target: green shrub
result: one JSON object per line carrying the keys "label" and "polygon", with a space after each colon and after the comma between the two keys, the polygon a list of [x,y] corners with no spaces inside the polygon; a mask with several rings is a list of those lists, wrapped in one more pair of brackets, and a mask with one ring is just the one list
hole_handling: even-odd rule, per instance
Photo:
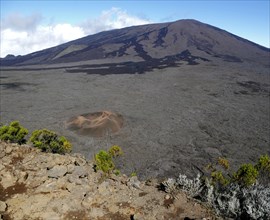
{"label": "green shrub", "polygon": [[258,180],[260,184],[265,185],[269,187],[270,187],[270,159],[268,155],[264,155],[260,157],[255,167],[258,171],[259,173]]}
{"label": "green shrub", "polygon": [[247,187],[255,183],[257,179],[257,177],[259,173],[257,169],[251,164],[244,164],[240,166],[240,167],[234,175],[234,180],[238,182],[240,186],[241,185]]}
{"label": "green shrub", "polygon": [[256,163],[255,168],[259,171],[265,171],[270,172],[270,159],[268,155],[264,155],[260,157],[257,164]]}
{"label": "green shrub", "polygon": [[129,175],[132,177],[137,176],[137,173],[135,172],[133,172]]}
{"label": "green shrub", "polygon": [[112,173],[113,170],[115,174],[119,176],[120,172],[119,170],[115,170],[115,165],[113,159],[115,157],[122,155],[123,153],[122,149],[119,146],[115,145],[114,145],[107,151],[102,150],[98,153],[96,154],[94,158],[95,164],[95,168],[96,170],[100,170],[107,175]]}
{"label": "green shrub", "polygon": [[0,139],[4,141],[9,141],[13,143],[23,144],[27,142],[26,141],[25,137],[28,133],[28,130],[20,125],[18,121],[12,121],[9,126],[5,126],[5,125],[0,127]]}
{"label": "green shrub", "polygon": [[31,143],[32,141],[33,146],[38,148],[45,152],[49,152],[63,154],[69,152],[71,152],[72,147],[70,143],[66,138],[62,136],[58,137],[58,136],[55,132],[45,129],[41,130],[35,130],[32,134],[30,140]]}
{"label": "green shrub", "polygon": [[114,170],[115,166],[113,160],[112,161],[112,156],[107,152],[103,150],[100,151],[100,152],[96,154],[94,159],[95,159],[96,170],[100,170],[104,172],[105,174],[109,174],[110,172]]}
{"label": "green shrub", "polygon": [[247,187],[257,182],[264,185],[270,185],[270,159],[268,155],[262,155],[259,159],[256,165],[254,166],[251,164],[244,164],[240,166],[238,170],[234,174],[230,169],[229,161],[225,158],[219,157],[217,161],[213,163],[208,164],[205,168],[206,168],[205,178],[209,179],[210,182],[215,186],[225,186],[231,183],[236,182],[242,187]]}
{"label": "green shrub", "polygon": [[213,185],[220,184],[221,186],[225,186],[229,184],[230,182],[230,180],[224,177],[223,173],[220,171],[214,171],[211,173],[211,177],[212,183]]}
{"label": "green shrub", "polygon": [[220,157],[219,157],[216,162],[212,164],[212,163],[209,164],[205,167],[207,172],[206,171],[206,176],[205,178],[209,179],[210,183],[215,186],[217,187],[221,187],[225,186],[229,184],[231,180],[230,178],[230,174],[228,172],[230,165],[229,167],[229,162],[226,158]]}
{"label": "green shrub", "polygon": [[108,151],[108,152],[112,157],[116,157],[122,155],[123,155],[123,151],[122,150],[118,145],[115,145],[111,147]]}
{"label": "green shrub", "polygon": [[217,163],[219,165],[225,169],[226,170],[228,170],[230,166],[229,167],[229,162],[226,158],[220,157],[219,156]]}
{"label": "green shrub", "polygon": [[114,169],[114,173],[117,177],[118,176],[121,174],[121,171],[117,169],[115,171]]}

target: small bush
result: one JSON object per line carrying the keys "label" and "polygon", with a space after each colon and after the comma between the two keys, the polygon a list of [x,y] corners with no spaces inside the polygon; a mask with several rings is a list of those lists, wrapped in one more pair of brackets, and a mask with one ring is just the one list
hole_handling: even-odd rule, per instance
{"label": "small bush", "polygon": [[71,152],[72,147],[70,143],[66,138],[62,136],[58,137],[58,136],[55,132],[45,129],[41,130],[35,130],[32,134],[30,140],[31,143],[32,141],[33,146],[38,148],[45,152],[49,152],[63,154],[69,152]]}
{"label": "small bush", "polygon": [[132,172],[130,176],[132,177],[137,176],[137,173],[136,172]]}
{"label": "small bush", "polygon": [[264,155],[260,157],[257,164],[256,163],[255,167],[257,170],[266,171],[270,172],[270,159],[268,155]]}
{"label": "small bush", "polygon": [[107,152],[103,150],[100,151],[100,152],[96,154],[94,159],[95,159],[96,170],[100,170],[104,172],[105,174],[109,174],[110,172],[114,170],[115,166],[113,160],[112,161],[112,156]]}
{"label": "small bush", "polygon": [[205,177],[203,178],[207,178],[209,182],[210,183],[214,186],[219,187],[223,187],[227,185],[231,182],[229,171],[230,165],[229,166],[229,161],[225,158],[221,157],[220,156],[214,164],[211,163],[209,164],[205,167],[207,172]]}
{"label": "small bush", "polygon": [[96,170],[100,170],[107,175],[112,173],[113,170],[115,174],[119,176],[120,172],[119,170],[115,170],[115,165],[113,159],[115,157],[122,155],[123,153],[122,149],[119,146],[115,145],[114,145],[107,151],[102,150],[98,153],[96,154],[94,158],[95,164],[95,168]]}
{"label": "small bush", "polygon": [[213,171],[211,174],[211,180],[213,185],[218,184],[222,185],[220,186],[225,186],[229,184],[230,182],[230,180],[224,177],[223,173],[220,171]]}
{"label": "small bush", "polygon": [[262,184],[266,186],[270,187],[270,159],[268,155],[264,155],[260,157],[255,167],[258,171],[259,172],[258,181]]}
{"label": "small bush", "polygon": [[240,167],[234,175],[234,180],[238,182],[238,184],[247,187],[252,185],[256,182],[258,174],[259,174],[258,170],[251,164],[244,164],[240,166]]}
{"label": "small bush", "polygon": [[118,176],[121,174],[121,171],[117,169],[115,171],[114,169],[114,173],[117,177]]}
{"label": "small bush", "polygon": [[217,161],[218,165],[222,166],[225,170],[228,170],[230,166],[229,165],[229,161],[225,158],[219,157],[218,159],[218,163]]}
{"label": "small bush", "polygon": [[0,127],[0,139],[4,141],[9,141],[13,143],[23,144],[27,142],[26,141],[25,137],[28,133],[28,130],[20,125],[18,121],[12,121],[9,126],[5,126],[5,125]]}
{"label": "small bush", "polygon": [[108,152],[112,157],[116,157],[122,155],[123,155],[123,151],[122,150],[118,145],[115,145],[111,147],[108,151]]}

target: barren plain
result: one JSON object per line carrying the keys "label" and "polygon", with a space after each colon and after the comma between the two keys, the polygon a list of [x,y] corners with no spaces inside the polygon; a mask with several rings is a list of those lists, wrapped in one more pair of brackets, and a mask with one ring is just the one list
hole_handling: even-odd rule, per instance
{"label": "barren plain", "polygon": [[[180,66],[154,69],[141,74],[90,74],[83,71],[69,71],[65,68],[32,68],[18,67],[1,69],[0,96],[1,100],[0,121],[5,124],[16,119],[31,132],[36,129],[47,128],[67,137],[73,143],[73,152],[82,153],[88,159],[92,159],[94,154],[103,149],[107,149],[112,145],[118,145],[122,147],[125,155],[117,160],[117,166],[124,173],[136,172],[140,178],[144,179],[152,177],[160,178],[177,176],[180,172],[189,175],[196,175],[206,165],[220,156],[228,158],[234,168],[243,163],[256,161],[260,154],[270,154],[270,124],[269,93],[270,89],[269,76],[269,67],[261,65],[256,66],[251,63],[227,62],[214,61],[202,62],[198,65],[189,65],[184,60]],[[117,132],[113,134],[108,133],[101,137],[95,137],[84,135],[80,135],[66,128],[65,123],[71,118],[79,115],[101,111],[110,111],[119,114],[123,117],[123,127]]]}

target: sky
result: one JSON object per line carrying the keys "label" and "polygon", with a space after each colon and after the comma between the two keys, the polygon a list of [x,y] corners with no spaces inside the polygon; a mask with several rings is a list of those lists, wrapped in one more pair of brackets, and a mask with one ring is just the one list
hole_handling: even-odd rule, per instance
{"label": "sky", "polygon": [[0,15],[1,22],[0,57],[4,57],[9,54],[18,55],[23,55],[54,46],[88,35],[108,30],[130,26],[153,23],[157,23],[174,21],[182,19],[194,19],[220,28],[261,45],[270,48],[269,14],[270,6],[269,0],[210,0],[206,1],[202,0],[191,0],[187,1],[177,0],[173,1],[167,0],[150,1],[144,0],[120,0],[116,1],[110,0],[100,0],[96,1],[92,0],[77,1],[71,0],[63,0],[59,1],[55,0],[32,0],[28,1],[20,0],[0,0],[1,11]]}

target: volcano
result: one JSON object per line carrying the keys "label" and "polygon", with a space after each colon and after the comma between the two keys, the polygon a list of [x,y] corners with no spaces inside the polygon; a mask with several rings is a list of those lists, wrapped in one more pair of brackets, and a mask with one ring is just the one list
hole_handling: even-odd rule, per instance
{"label": "volcano", "polygon": [[179,20],[179,21],[130,27],[102,32],[23,56],[8,56],[1,60],[0,93],[0,119],[2,124],[17,120],[30,131],[47,128],[67,137],[73,143],[73,152],[82,154],[88,159],[92,159],[94,155],[101,150],[107,150],[110,146],[117,145],[123,149],[125,155],[116,161],[118,167],[123,173],[130,174],[135,171],[142,178],[150,178],[177,177],[179,173],[195,176],[209,163],[214,163],[220,157],[229,159],[231,169],[235,169],[242,163],[256,163],[260,155],[270,154],[270,111],[269,107],[270,81],[270,50],[219,28],[193,20]]}
{"label": "volcano", "polygon": [[62,64],[73,63],[75,67],[82,66],[78,69],[70,69],[70,71],[75,72],[83,70],[88,73],[141,73],[156,68],[163,68],[177,65],[182,62],[186,62],[191,65],[195,65],[204,62],[219,60],[227,62],[254,62],[266,65],[269,65],[269,49],[239,37],[216,27],[193,20],[188,19],[165,23],[137,26],[114,30],[107,31],[88,36],[54,47],[22,56],[11,56],[1,59],[1,66],[18,66],[48,64]]}

